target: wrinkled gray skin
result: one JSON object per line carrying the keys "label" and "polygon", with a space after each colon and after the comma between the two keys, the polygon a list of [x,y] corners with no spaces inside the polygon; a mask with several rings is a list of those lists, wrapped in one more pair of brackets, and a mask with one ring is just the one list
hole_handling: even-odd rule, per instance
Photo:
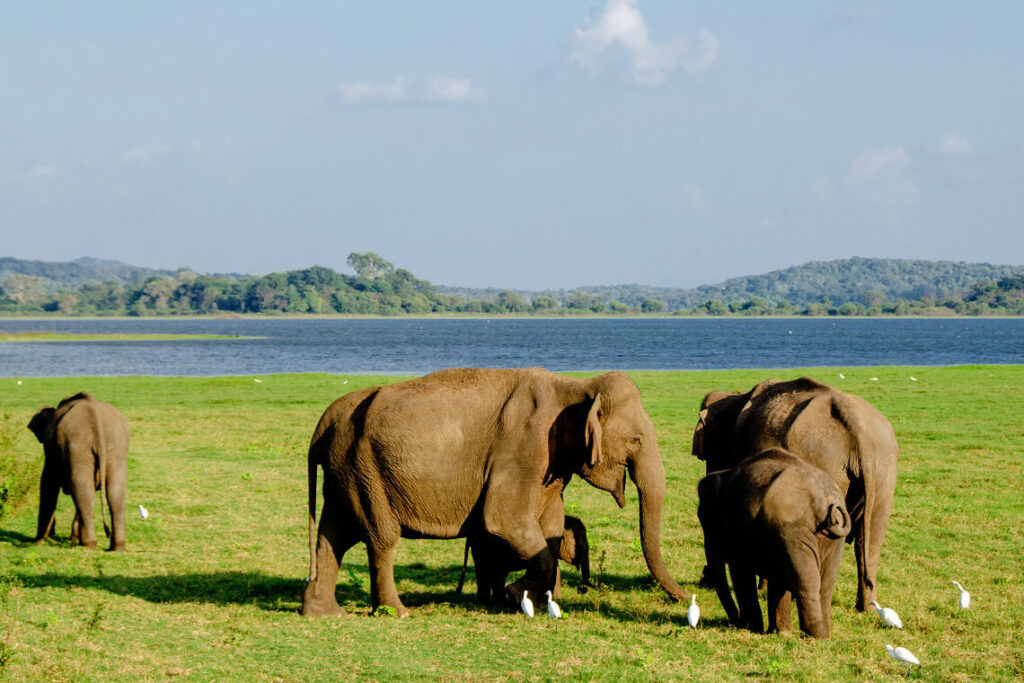
{"label": "wrinkled gray skin", "polygon": [[857,609],[863,611],[876,596],[878,566],[896,484],[898,448],[892,427],[887,419],[863,399],[837,390],[807,377],[789,381],[767,380],[745,393],[711,392],[704,399],[693,438],[693,454],[706,461],[707,472],[730,468],[745,458],[773,447],[781,447],[826,472],[843,494],[853,521],[853,529],[846,542],[854,542],[858,576]]}
{"label": "wrinkled gray skin", "polygon": [[[852,526],[841,492],[826,473],[777,447],[741,462],[733,469],[711,473],[698,484],[699,504],[698,515],[704,532],[706,556],[710,578],[731,623],[760,633],[764,626],[757,593],[757,574],[768,580],[769,631],[788,631],[791,627],[791,594],[796,600],[801,630],[816,638],[829,638],[833,588],[846,535]],[[729,565],[740,611],[733,602],[724,566]]]}
{"label": "wrinkled gray skin", "polygon": [[[128,421],[116,408],[85,393],[80,393],[62,400],[56,408],[44,406],[34,416],[27,426],[44,447],[44,466],[40,482],[40,504],[35,541],[40,541],[51,534],[55,525],[55,512],[58,496],[61,491],[72,496],[76,511],[72,526],[71,541],[92,548],[98,547],[94,524],[94,497],[97,490],[101,490],[101,514],[106,535],[111,538],[109,550],[124,550],[126,546],[125,511],[129,433]],[[113,530],[108,527],[103,509],[103,497],[109,507]]]}
{"label": "wrinkled gray skin", "polygon": [[[464,583],[468,564],[468,553],[472,550],[477,587],[477,601],[487,604],[496,603],[504,599],[505,582],[509,573],[525,568],[525,564],[518,562],[506,544],[495,537],[483,534],[472,538],[467,536],[462,570],[456,592],[461,594]],[[578,517],[566,515],[559,553],[559,559],[577,568],[581,573],[581,583],[577,591],[585,594],[590,584],[589,545],[584,524]],[[557,568],[553,596],[556,600],[561,597],[561,571]]]}
{"label": "wrinkled gray skin", "polygon": [[[622,507],[627,472],[639,491],[641,547],[650,572],[673,600],[688,596],[667,572],[660,550],[660,528],[665,489],[665,476],[654,427],[642,404],[638,387],[622,372],[585,379],[566,377],[537,368],[510,370],[476,369],[444,370],[401,383],[351,392],[328,407],[314,432],[309,452],[310,579],[303,595],[303,615],[339,614],[334,587],[343,554],[358,541],[366,544],[370,566],[372,607],[389,606],[402,616],[409,614],[394,588],[393,557],[400,538],[459,538],[486,533],[500,538],[527,567],[525,575],[505,589],[512,603],[517,605],[525,589],[543,607],[545,591],[553,589],[564,524],[562,493],[573,474],[610,493]],[[324,469],[324,507],[317,530],[315,509],[318,466]]]}

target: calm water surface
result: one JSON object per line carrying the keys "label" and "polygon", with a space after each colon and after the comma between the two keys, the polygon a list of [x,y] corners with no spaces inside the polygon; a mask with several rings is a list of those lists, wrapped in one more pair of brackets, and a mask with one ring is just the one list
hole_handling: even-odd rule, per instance
{"label": "calm water surface", "polygon": [[445,319],[441,320],[257,319],[0,320],[0,332],[43,331],[90,333],[191,333],[251,336],[259,339],[141,342],[0,343],[0,377],[94,375],[223,375],[303,372],[420,374],[441,368],[461,366],[502,367],[541,366],[552,370],[777,368],[813,366],[1007,364],[1024,363],[1024,319],[825,319]]}

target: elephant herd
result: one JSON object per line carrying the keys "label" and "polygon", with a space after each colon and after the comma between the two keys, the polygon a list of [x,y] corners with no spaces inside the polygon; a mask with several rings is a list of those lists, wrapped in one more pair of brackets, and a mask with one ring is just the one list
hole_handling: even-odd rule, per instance
{"label": "elephant herd", "polygon": [[[402,616],[409,614],[396,591],[393,562],[400,538],[466,539],[466,551],[473,550],[479,601],[518,605],[525,592],[543,605],[548,590],[559,595],[559,559],[575,564],[590,583],[586,529],[579,519],[566,515],[562,494],[574,475],[607,492],[623,507],[627,476],[639,493],[640,545],[650,574],[673,600],[690,599],[665,566],[660,540],[666,489],[665,471],[653,422],[643,406],[639,389],[627,375],[617,371],[582,380],[538,369],[459,369],[444,370],[400,383],[357,390],[343,396],[327,407],[314,431],[308,454],[308,517],[310,568],[300,610],[303,615],[342,614],[334,593],[340,565],[347,550],[362,541],[368,552],[372,609],[386,605]],[[703,400],[693,438],[693,454],[705,461],[707,474],[698,484],[698,518],[703,529],[706,561],[704,581],[716,590],[731,624],[763,631],[756,577],[767,582],[768,630],[789,630],[792,598],[796,600],[801,630],[819,639],[829,637],[832,591],[844,542],[854,542],[858,577],[857,610],[875,600],[879,558],[895,488],[897,445],[887,418],[863,400],[807,378],[783,382],[769,379],[745,393],[710,392]],[[58,491],[72,494],[77,512],[72,536],[85,546],[97,546],[92,516],[94,492],[103,490],[112,516],[111,551],[125,548],[124,515],[128,423],[116,409],[83,393],[38,411],[28,426],[44,446],[37,541],[51,533]],[[322,470],[323,509],[317,525],[317,485]],[[526,574],[505,587],[509,573],[523,568]],[[726,576],[726,565],[732,577],[735,603]]]}

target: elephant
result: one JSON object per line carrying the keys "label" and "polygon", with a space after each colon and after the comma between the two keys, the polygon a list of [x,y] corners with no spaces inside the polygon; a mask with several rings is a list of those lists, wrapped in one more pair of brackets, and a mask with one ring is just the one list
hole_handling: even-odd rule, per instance
{"label": "elephant", "polygon": [[[27,425],[44,448],[44,465],[40,483],[40,503],[36,539],[37,543],[50,535],[55,525],[55,513],[58,496],[61,491],[72,496],[76,511],[70,540],[90,548],[97,548],[97,540],[93,518],[95,490],[101,490],[101,514],[105,533],[111,539],[109,550],[121,551],[126,549],[125,506],[127,482],[127,457],[129,445],[129,423],[118,409],[85,393],[79,393],[62,400],[57,407],[43,406]],[[103,497],[110,509],[112,526],[108,526],[103,506]]]}
{"label": "elephant", "polygon": [[856,609],[862,611],[875,599],[877,592],[877,571],[895,490],[898,452],[895,434],[889,421],[865,400],[805,377],[789,381],[767,380],[746,393],[713,391],[704,398],[693,437],[693,454],[706,462],[707,472],[729,468],[745,458],[776,446],[783,448],[826,472],[842,491],[854,528],[846,540],[854,543],[858,577]]}
{"label": "elephant", "polygon": [[[516,562],[507,545],[500,540],[485,533],[472,538],[466,537],[463,566],[456,592],[461,594],[465,579],[469,553],[472,548],[477,587],[477,601],[484,603],[498,603],[504,595],[505,580],[510,572],[525,568],[523,564]],[[577,591],[584,594],[590,585],[589,545],[585,526],[579,518],[565,514],[564,528],[558,555],[559,559],[576,567],[581,573],[581,583]],[[557,570],[553,598],[560,598],[561,573]]]}
{"label": "elephant", "polygon": [[[789,631],[791,623],[790,592],[796,597],[801,630],[816,638],[829,638],[832,594],[844,543],[852,524],[841,491],[825,472],[780,448],[773,448],[740,462],[732,469],[713,472],[700,480],[698,516],[704,533],[705,553],[712,582],[731,623],[760,633],[764,629],[757,591],[756,574],[768,579],[769,631]],[[733,602],[724,568],[728,563],[739,608]]]}
{"label": "elephant", "polygon": [[[574,474],[608,493],[624,508],[627,473],[638,490],[641,546],[649,571],[673,600],[689,598],[668,572],[660,550],[660,530],[665,492],[665,474],[653,423],[643,407],[640,391],[627,374],[613,372],[586,379],[562,376],[540,368],[502,369],[454,368],[394,384],[357,390],[341,397],[325,410],[312,436],[308,457],[310,570],[300,612],[308,616],[344,613],[335,598],[335,584],[342,555],[360,540],[366,544],[370,569],[372,609],[386,605],[402,617],[409,614],[395,589],[393,559],[400,538],[452,539],[487,533],[500,539],[526,567],[526,575],[506,588],[507,597],[516,605],[526,590],[541,606],[554,585],[558,553],[564,530],[563,491]],[[318,466],[324,469],[322,514],[317,528],[316,513]]]}

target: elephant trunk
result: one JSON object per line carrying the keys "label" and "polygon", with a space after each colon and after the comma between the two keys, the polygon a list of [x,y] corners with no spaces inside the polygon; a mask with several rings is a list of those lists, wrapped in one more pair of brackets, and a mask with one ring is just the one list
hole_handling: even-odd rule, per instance
{"label": "elephant trunk", "polygon": [[639,520],[641,545],[645,560],[650,571],[659,584],[674,601],[689,599],[689,596],[670,575],[664,563],[660,548],[660,531],[666,485],[664,469],[657,449],[642,454],[630,463],[630,475],[637,487],[639,498]]}

